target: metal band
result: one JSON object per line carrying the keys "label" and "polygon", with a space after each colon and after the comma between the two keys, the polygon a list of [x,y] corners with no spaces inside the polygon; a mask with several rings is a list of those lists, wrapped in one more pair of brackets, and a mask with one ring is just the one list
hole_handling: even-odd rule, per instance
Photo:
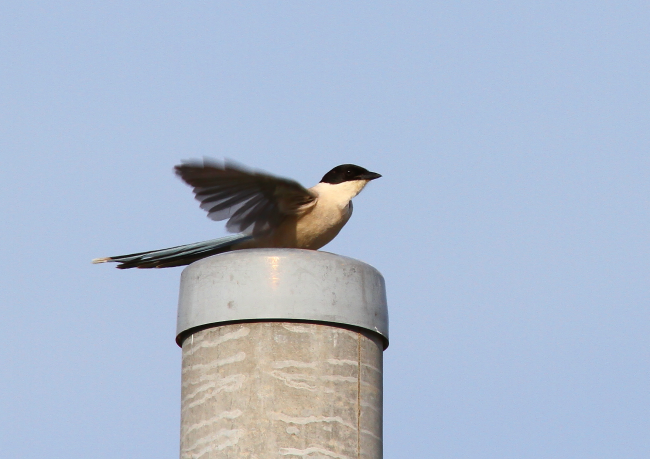
{"label": "metal band", "polygon": [[182,270],[177,325],[177,343],[192,330],[214,324],[238,322],[288,320],[330,323],[362,328],[378,334],[384,339],[384,348],[388,346],[388,316],[384,278],[374,267],[357,260],[325,252],[295,249],[250,249],[230,252],[199,260]]}

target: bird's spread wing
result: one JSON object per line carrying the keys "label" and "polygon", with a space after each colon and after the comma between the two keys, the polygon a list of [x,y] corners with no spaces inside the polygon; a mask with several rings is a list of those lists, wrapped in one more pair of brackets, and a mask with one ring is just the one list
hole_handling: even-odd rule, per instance
{"label": "bird's spread wing", "polygon": [[196,197],[201,203],[200,207],[208,212],[208,217],[215,221],[228,220],[226,227],[229,232],[243,232],[257,236],[267,234],[280,225],[286,217],[301,215],[314,205],[317,197],[315,193],[311,192],[295,181],[272,176],[263,172],[253,171],[231,162],[220,163],[206,158],[202,161],[185,162],[175,167],[176,174],[192,187]]}

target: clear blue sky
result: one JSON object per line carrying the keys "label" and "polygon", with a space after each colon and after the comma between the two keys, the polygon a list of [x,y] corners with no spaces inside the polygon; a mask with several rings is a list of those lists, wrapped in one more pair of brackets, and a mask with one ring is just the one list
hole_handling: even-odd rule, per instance
{"label": "clear blue sky", "polygon": [[193,242],[225,235],[223,225],[209,221],[171,169],[183,158],[226,157],[312,186],[331,166],[351,162],[384,174],[356,199],[354,218],[326,250],[367,261],[387,278],[392,342],[385,354],[385,458],[604,459],[650,457],[650,3],[637,1],[281,2],[137,2],[5,2],[0,9],[0,279],[2,295],[0,371],[0,456],[10,458],[174,459],[178,453],[180,353],[173,339],[180,269],[125,271],[90,264],[91,258]]}

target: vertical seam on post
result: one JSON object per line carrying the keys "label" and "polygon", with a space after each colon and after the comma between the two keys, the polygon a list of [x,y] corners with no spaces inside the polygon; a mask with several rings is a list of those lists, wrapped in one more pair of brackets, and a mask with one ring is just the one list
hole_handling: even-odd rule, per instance
{"label": "vertical seam on post", "polygon": [[357,396],[357,458],[359,459],[361,457],[360,453],[361,445],[360,447],[361,429],[360,423],[361,413],[361,334],[357,332],[358,342],[358,356],[357,354],[358,362],[358,373]]}

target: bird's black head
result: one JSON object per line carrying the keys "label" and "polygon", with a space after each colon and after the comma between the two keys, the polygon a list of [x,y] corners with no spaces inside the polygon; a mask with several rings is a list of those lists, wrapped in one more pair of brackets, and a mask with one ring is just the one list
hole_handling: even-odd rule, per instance
{"label": "bird's black head", "polygon": [[322,177],[321,183],[337,184],[349,181],[360,180],[373,180],[382,176],[376,172],[371,172],[364,168],[353,164],[346,164],[335,167]]}

